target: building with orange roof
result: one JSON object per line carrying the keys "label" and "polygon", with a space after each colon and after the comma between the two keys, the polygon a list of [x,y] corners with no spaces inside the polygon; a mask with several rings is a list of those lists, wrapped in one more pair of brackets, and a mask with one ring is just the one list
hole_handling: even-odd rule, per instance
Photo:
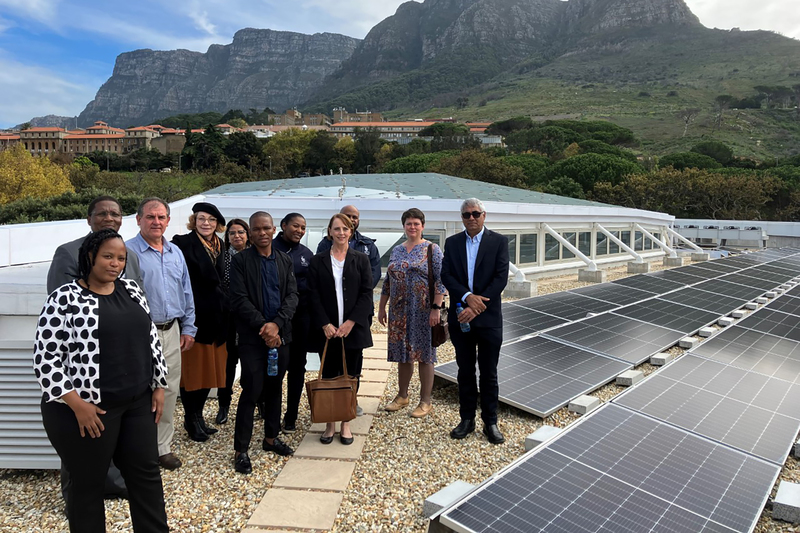
{"label": "building with orange roof", "polygon": [[403,139],[415,138],[421,130],[436,123],[431,121],[414,120],[412,121],[397,121],[393,122],[389,121],[379,122],[343,122],[335,123],[330,127],[330,131],[337,137],[354,137],[357,129],[374,128],[379,132],[381,138],[390,141],[402,142]]}
{"label": "building with orange roof", "polygon": [[0,150],[3,150],[12,146],[19,143],[20,139],[20,135],[13,133],[2,133],[0,136]]}

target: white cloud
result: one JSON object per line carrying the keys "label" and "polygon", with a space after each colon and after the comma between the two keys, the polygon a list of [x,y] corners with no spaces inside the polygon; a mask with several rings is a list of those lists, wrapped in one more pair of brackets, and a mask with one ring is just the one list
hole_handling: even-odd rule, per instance
{"label": "white cloud", "polygon": [[800,39],[800,11],[793,0],[686,0],[687,4],[704,25],[724,29],[737,27],[743,30],[754,30],[759,29],[776,31],[788,37]]}
{"label": "white cloud", "polygon": [[0,127],[10,127],[27,121],[35,116],[51,114],[66,116],[74,116],[81,112],[87,103],[93,99],[98,84],[92,83],[97,80],[70,81],[66,76],[38,67],[26,65],[0,55],[0,84],[3,96],[0,100]]}

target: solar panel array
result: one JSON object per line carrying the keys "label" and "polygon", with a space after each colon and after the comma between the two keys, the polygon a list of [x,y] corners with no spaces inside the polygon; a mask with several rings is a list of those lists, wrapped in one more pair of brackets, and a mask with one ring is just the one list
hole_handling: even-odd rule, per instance
{"label": "solar panel array", "polygon": [[[753,529],[800,428],[800,347],[799,328],[800,286],[724,330],[577,423],[548,444],[522,457],[440,517],[443,524],[461,532],[580,531],[747,532]],[[742,305],[741,296],[721,296],[707,290],[694,300],[668,296],[696,290],[696,285],[549,330],[538,338],[554,336],[582,324],[613,317],[609,323],[624,332],[617,319],[665,322],[683,331],[708,318],[702,313],[724,313]],[[748,273],[717,271],[728,286],[757,288],[763,295],[766,279],[772,288],[795,277],[789,266],[800,269],[798,250],[772,250],[739,258],[733,263]],[[582,326],[585,342],[597,349],[605,347],[592,338],[590,327]],[[662,290],[662,285],[636,283],[638,289]],[[682,307],[663,306],[659,300]],[[684,308],[703,310],[692,314]]]}
{"label": "solar panel array", "polygon": [[[706,262],[664,271],[633,276],[612,282],[507,303],[503,305],[504,327],[499,367],[508,371],[499,373],[500,401],[540,416],[547,416],[573,399],[613,380],[620,365],[610,364],[602,357],[627,365],[637,365],[672,345],[685,336],[693,333],[793,277],[793,273],[788,267],[791,253],[773,253],[769,251]],[[539,357],[526,357],[524,372],[519,369],[520,350],[530,350],[536,344],[525,338],[538,335],[560,345],[560,351],[569,350],[585,359],[586,371],[579,381],[566,386],[562,375],[557,379],[546,379],[550,371]],[[437,367],[436,375],[457,382],[457,365],[454,361]],[[519,339],[527,340],[521,347],[510,348]]]}

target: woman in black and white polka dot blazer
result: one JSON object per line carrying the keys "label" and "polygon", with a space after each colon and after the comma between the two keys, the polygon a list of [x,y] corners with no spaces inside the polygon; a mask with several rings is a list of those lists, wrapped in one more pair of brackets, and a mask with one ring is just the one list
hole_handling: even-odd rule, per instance
{"label": "woman in black and white polka dot blazer", "polygon": [[145,296],[135,281],[119,278],[128,257],[124,242],[114,230],[108,229],[90,234],[79,251],[79,279],[61,286],[49,295],[39,319],[34,348],[34,370],[43,392],[41,408],[44,427],[72,480],[67,501],[67,514],[71,530],[84,532],[105,531],[103,493],[106,472],[112,457],[127,483],[134,532],[168,532],[157,450],[157,423],[163,407],[167,370],[156,328],[149,316],[149,309]]}

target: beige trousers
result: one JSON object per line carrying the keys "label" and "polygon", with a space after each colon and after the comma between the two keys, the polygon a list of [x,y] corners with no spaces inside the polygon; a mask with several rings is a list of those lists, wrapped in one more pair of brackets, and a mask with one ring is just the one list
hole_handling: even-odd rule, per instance
{"label": "beige trousers", "polygon": [[176,403],[179,393],[181,374],[180,325],[176,320],[168,330],[158,330],[159,337],[162,345],[162,349],[168,369],[167,382],[168,386],[165,392],[165,398],[162,416],[157,426],[158,438],[158,455],[162,456],[171,452],[171,446],[174,435],[174,414]]}

